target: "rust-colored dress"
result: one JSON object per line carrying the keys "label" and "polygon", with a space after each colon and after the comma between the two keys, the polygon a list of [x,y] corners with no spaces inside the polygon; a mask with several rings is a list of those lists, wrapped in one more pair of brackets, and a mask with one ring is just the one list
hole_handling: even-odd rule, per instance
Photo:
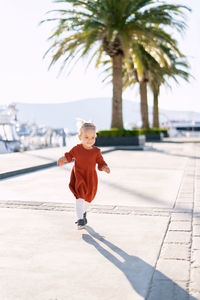
{"label": "rust-colored dress", "polygon": [[90,203],[94,198],[96,194],[97,190],[98,181],[96,169],[96,164],[98,164],[98,168],[101,172],[103,166],[108,166],[102,157],[100,149],[95,146],[92,147],[92,149],[85,149],[82,144],[78,144],[69,151],[64,154],[68,162],[71,162],[74,157],[75,163],[72,170],[71,175],[69,186],[70,189],[76,198],[76,199],[81,198]]}

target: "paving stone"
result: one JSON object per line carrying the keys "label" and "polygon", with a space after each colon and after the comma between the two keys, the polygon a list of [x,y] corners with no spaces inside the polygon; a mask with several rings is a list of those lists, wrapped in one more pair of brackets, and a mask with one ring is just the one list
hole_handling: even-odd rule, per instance
{"label": "paving stone", "polygon": [[193,191],[193,187],[192,184],[194,181],[194,177],[192,178],[187,177],[187,178],[185,177],[182,182],[181,187],[181,192],[191,192]]}
{"label": "paving stone", "polygon": [[199,202],[195,202],[197,203],[194,203],[194,209],[195,207],[198,211],[198,208],[200,211],[200,203]]}
{"label": "paving stone", "polygon": [[[129,208],[130,210],[130,207],[118,206],[117,207],[112,205],[101,205],[101,208],[104,209],[109,210],[107,209],[111,210],[116,209],[120,209],[122,207],[124,210],[125,208],[128,209]],[[95,208],[95,209],[99,208],[99,205],[97,205],[91,204],[90,208]]]}
{"label": "paving stone", "polygon": [[174,212],[178,212],[191,213],[193,211],[193,207],[189,204],[190,205],[185,206],[187,205],[182,206],[184,205],[178,205],[174,208]]}
{"label": "paving stone", "polygon": [[182,197],[178,196],[178,200],[177,198],[176,203],[193,203],[193,197]]}
{"label": "paving stone", "polygon": [[[195,197],[194,202],[195,205],[200,206],[200,193],[195,193]],[[200,184],[200,183],[199,182],[199,184]]]}
{"label": "paving stone", "polygon": [[200,212],[200,206],[196,206],[195,208],[194,206],[194,214],[195,216],[199,216]]}
{"label": "paving stone", "polygon": [[181,186],[179,194],[192,194],[194,189],[193,190],[194,177],[189,179],[188,178],[184,178],[186,179],[184,180],[182,185]]}
{"label": "paving stone", "polygon": [[185,178],[187,177],[183,178],[183,180],[181,186],[181,192],[191,192],[193,191],[193,187],[192,185],[194,181],[194,178],[190,179],[191,178]]}
{"label": "paving stone", "polygon": [[194,196],[194,194],[192,193],[182,193],[182,191],[179,195],[180,198],[193,198]]}
{"label": "paving stone", "polygon": [[167,243],[183,243],[187,244],[190,243],[191,237],[191,232],[175,231],[168,231],[166,236],[165,241]]}
{"label": "paving stone", "polygon": [[192,252],[191,257],[192,268],[200,268],[200,250],[194,250],[193,248]]}
{"label": "paving stone", "polygon": [[193,237],[192,247],[195,251],[196,248],[196,250],[200,250],[200,237]]}
{"label": "paving stone", "polygon": [[185,260],[189,260],[190,254],[190,249],[189,245],[184,244],[167,244],[165,243],[162,248],[161,254],[161,258],[168,259],[176,259]]}
{"label": "paving stone", "polygon": [[200,225],[193,225],[193,235],[196,236],[200,236]]}
{"label": "paving stone", "polygon": [[193,217],[193,224],[195,225],[196,224],[200,224],[200,216],[198,214],[194,214]]}
{"label": "paving stone", "polygon": [[187,222],[176,221],[174,221],[170,223],[169,228],[169,232],[170,230],[185,231],[191,231],[191,222],[185,221]]}
{"label": "paving stone", "polygon": [[200,225],[200,218],[195,218],[194,216],[193,221],[193,225]]}
{"label": "paving stone", "polygon": [[190,290],[200,293],[200,268],[191,268],[191,272],[190,285]]}
{"label": "paving stone", "polygon": [[149,300],[187,300],[189,299],[189,295],[187,291],[186,282],[185,284],[185,288],[181,287],[182,286],[176,283],[171,280],[156,280],[158,281],[153,281],[153,283],[149,297],[146,299]]}
{"label": "paving stone", "polygon": [[194,216],[199,215],[200,211],[200,210],[199,206],[197,209],[196,206],[193,210],[194,214]]}
{"label": "paving stone", "polygon": [[[189,279],[189,275],[190,263],[189,261],[181,260],[175,260],[159,259],[157,266],[157,270],[163,273],[165,276],[174,281],[176,280],[181,281],[188,281]],[[159,279],[159,272],[156,272],[155,277],[156,280]]]}
{"label": "paving stone", "polygon": [[191,221],[192,217],[191,214],[185,213],[172,213],[171,218],[172,221],[180,220],[181,221]]}
{"label": "paving stone", "polygon": [[189,202],[190,203],[186,202],[182,202],[181,201],[177,202],[175,207],[178,207],[176,206],[181,207],[187,208],[190,207],[190,208],[193,207],[193,203]]}
{"label": "paving stone", "polygon": [[180,193],[184,193],[186,194],[193,193],[194,189],[193,188],[193,184],[195,179],[195,175],[194,177],[192,173],[192,176],[190,175],[186,177],[185,178],[184,182],[182,183],[185,183],[181,186]]}

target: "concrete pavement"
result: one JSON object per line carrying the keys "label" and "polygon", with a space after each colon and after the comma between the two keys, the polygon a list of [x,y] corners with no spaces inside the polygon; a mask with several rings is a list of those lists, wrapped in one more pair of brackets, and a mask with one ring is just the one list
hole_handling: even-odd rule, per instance
{"label": "concrete pavement", "polygon": [[[149,143],[145,151],[126,151],[120,150],[111,152],[104,155],[105,159],[111,167],[111,174],[99,173],[99,188],[97,196],[90,208],[88,216],[89,222],[87,229],[79,232],[75,226],[74,199],[66,187],[72,164],[66,165],[64,169],[57,167],[7,179],[0,182],[0,218],[1,222],[0,231],[0,299],[5,300],[38,300],[99,299],[117,299],[176,300],[191,300],[200,299],[200,184],[200,144],[160,143]],[[51,155],[57,156],[57,152]]]}

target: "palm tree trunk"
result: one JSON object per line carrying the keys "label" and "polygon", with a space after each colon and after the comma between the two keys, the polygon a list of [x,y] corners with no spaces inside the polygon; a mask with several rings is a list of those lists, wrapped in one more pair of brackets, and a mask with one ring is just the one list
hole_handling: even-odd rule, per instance
{"label": "palm tree trunk", "polygon": [[155,90],[154,88],[153,95],[153,127],[155,128],[159,128],[159,113],[158,100],[159,90]]}
{"label": "palm tree trunk", "polygon": [[123,128],[122,106],[122,64],[123,56],[120,54],[112,57],[113,77],[113,89],[112,108],[112,120],[111,127],[114,128],[119,128],[119,129]]}
{"label": "palm tree trunk", "polygon": [[144,78],[143,80],[139,82],[140,86],[140,106],[141,110],[142,124],[142,128],[149,128],[149,123],[148,110],[147,93],[147,82]]}

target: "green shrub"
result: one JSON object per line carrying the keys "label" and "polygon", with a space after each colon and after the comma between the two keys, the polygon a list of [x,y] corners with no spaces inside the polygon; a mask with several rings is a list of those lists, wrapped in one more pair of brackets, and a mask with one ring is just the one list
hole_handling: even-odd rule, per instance
{"label": "green shrub", "polygon": [[126,130],[124,129],[111,128],[110,130],[102,130],[98,131],[97,136],[100,137],[107,137],[124,136],[137,136],[141,134],[139,129]]}
{"label": "green shrub", "polygon": [[143,135],[148,134],[152,134],[163,133],[167,133],[167,129],[157,128],[149,128],[147,129],[140,129],[141,134],[145,134]]}
{"label": "green shrub", "polygon": [[164,128],[160,130],[162,131],[160,132],[164,133],[168,133],[168,129],[166,128]]}
{"label": "green shrub", "polygon": [[97,136],[100,137],[107,137],[124,136],[136,136],[148,134],[159,133],[164,132],[162,133],[167,133],[167,129],[156,128],[142,129],[138,129],[134,128],[130,130],[122,129],[112,128],[109,130],[101,130],[97,132]]}

